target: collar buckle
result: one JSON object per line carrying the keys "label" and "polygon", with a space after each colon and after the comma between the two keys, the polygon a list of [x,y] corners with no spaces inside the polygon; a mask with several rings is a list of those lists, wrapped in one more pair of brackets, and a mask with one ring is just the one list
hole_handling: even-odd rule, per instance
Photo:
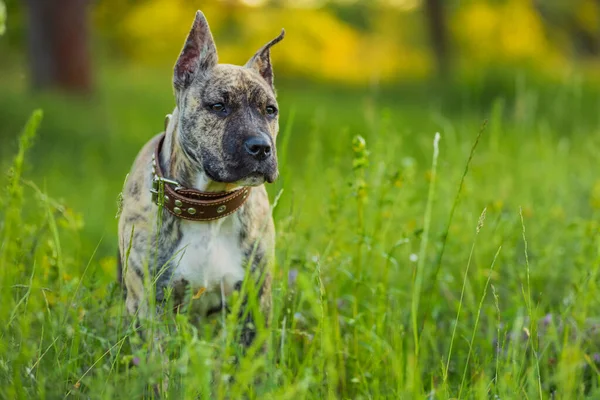
{"label": "collar buckle", "polygon": [[173,190],[177,191],[183,188],[177,181],[160,176],[157,173],[157,161],[154,153],[152,156],[152,172],[153,176],[152,189],[149,190],[152,194],[152,202],[160,206],[164,205],[165,198],[164,191],[164,183],[175,186]]}

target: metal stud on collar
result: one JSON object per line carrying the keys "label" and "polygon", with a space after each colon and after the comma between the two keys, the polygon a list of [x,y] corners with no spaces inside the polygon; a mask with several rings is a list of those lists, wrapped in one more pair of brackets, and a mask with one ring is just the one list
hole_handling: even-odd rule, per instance
{"label": "metal stud on collar", "polygon": [[224,212],[226,209],[227,208],[226,205],[222,205],[218,207],[217,212],[218,214],[219,212],[219,214]]}

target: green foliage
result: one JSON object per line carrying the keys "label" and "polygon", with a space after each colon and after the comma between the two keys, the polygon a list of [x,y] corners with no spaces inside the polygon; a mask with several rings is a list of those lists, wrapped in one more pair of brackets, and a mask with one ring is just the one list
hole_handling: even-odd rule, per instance
{"label": "green foliage", "polygon": [[[429,36],[427,2],[418,0],[397,0],[391,1],[359,0],[347,1],[294,0],[278,2],[260,1],[219,0],[197,3],[178,0],[143,0],[139,1],[104,0],[93,9],[95,26],[102,37],[107,40],[109,51],[136,63],[159,66],[172,63],[189,29],[193,13],[200,7],[206,15],[216,39],[220,60],[229,63],[244,63],[252,52],[261,46],[283,27],[290,33],[273,54],[274,61],[278,68],[278,77],[283,75],[351,84],[368,85],[375,81],[387,82],[408,81],[432,77],[435,71],[435,60]],[[484,0],[470,1],[444,0],[443,15],[448,32],[444,33],[449,44],[448,55],[458,71],[467,75],[478,75],[479,71],[497,66],[525,66],[538,73],[557,78],[561,77],[566,65],[572,65],[575,58],[583,53],[597,60],[599,55],[600,9],[597,0]],[[592,74],[597,68],[593,63],[589,68]]]}
{"label": "green foliage", "polygon": [[4,1],[0,0],[0,36],[1,36],[5,33],[6,27],[6,21],[7,17],[6,12],[6,6],[4,3]]}
{"label": "green foliage", "polygon": [[[278,82],[283,131],[279,139],[281,179],[269,188],[273,199],[279,195],[274,212],[277,229],[273,324],[268,330],[259,323],[258,344],[235,367],[230,358],[240,354],[234,340],[236,317],[220,317],[198,328],[184,315],[169,315],[149,322],[152,329],[166,335],[163,349],[136,336],[124,314],[123,302],[115,281],[117,197],[125,175],[141,145],[161,129],[163,118],[173,105],[167,75],[137,69],[135,73],[109,71],[102,77],[100,97],[89,102],[52,95],[26,97],[10,81],[0,99],[0,138],[9,145],[0,149],[8,173],[0,203],[0,398],[141,398],[169,378],[169,398],[317,398],[540,398],[579,398],[600,396],[599,354],[600,182],[596,166],[600,145],[597,114],[598,90],[582,79],[569,79],[559,85],[537,83],[524,76],[508,79],[509,84],[466,85],[428,93],[423,87],[372,92]],[[36,111],[18,140],[16,133],[34,105],[44,106],[44,122]],[[441,134],[434,154],[435,131]],[[484,132],[480,129],[484,118],[490,120]],[[267,353],[257,351],[264,343]]]}

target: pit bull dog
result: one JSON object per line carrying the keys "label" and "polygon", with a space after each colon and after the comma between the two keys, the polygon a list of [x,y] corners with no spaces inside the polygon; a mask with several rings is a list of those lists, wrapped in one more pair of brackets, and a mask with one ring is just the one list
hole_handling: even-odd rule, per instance
{"label": "pit bull dog", "polygon": [[[202,317],[229,310],[227,301],[232,293],[240,290],[245,278],[253,280],[261,320],[268,321],[271,303],[271,280],[270,267],[274,254],[275,233],[268,196],[264,184],[273,182],[279,176],[275,143],[278,132],[278,105],[276,99],[270,53],[271,47],[283,39],[284,32],[261,48],[244,66],[218,64],[215,44],[205,16],[199,10],[174,68],[173,83],[176,107],[167,119],[165,131],[151,139],[140,151],[125,182],[119,224],[120,279],[125,286],[127,311],[143,325],[143,319],[153,312],[163,312],[168,303],[180,311],[186,309]],[[239,339],[243,345],[250,345],[256,335],[256,314],[242,308],[242,316]]]}

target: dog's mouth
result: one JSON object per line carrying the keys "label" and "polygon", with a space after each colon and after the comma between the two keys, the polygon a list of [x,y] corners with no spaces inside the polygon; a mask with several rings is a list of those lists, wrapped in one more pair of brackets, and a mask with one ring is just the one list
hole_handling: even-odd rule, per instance
{"label": "dog's mouth", "polygon": [[273,183],[278,177],[278,172],[276,169],[274,172],[270,173],[257,172],[253,172],[242,178],[236,182],[241,186],[257,186],[261,185],[265,183]]}
{"label": "dog's mouth", "polygon": [[239,181],[240,186],[258,186],[266,182],[272,183],[272,181],[270,181],[263,175],[259,173],[252,173],[247,176]]}
{"label": "dog's mouth", "polygon": [[232,182],[226,182],[218,179],[211,171],[211,170],[205,167],[204,170],[205,175],[211,180],[215,182],[230,183]]}
{"label": "dog's mouth", "polygon": [[236,169],[235,173],[231,173],[219,174],[209,168],[204,168],[204,172],[209,179],[215,182],[233,184],[240,186],[258,186],[266,182],[271,183],[275,182],[279,175],[277,167],[260,168],[257,170],[247,172],[240,169]]}
{"label": "dog's mouth", "polygon": [[255,173],[260,176],[268,183],[273,183],[278,177],[279,173],[276,163],[275,165],[267,167],[264,171],[259,171]]}

